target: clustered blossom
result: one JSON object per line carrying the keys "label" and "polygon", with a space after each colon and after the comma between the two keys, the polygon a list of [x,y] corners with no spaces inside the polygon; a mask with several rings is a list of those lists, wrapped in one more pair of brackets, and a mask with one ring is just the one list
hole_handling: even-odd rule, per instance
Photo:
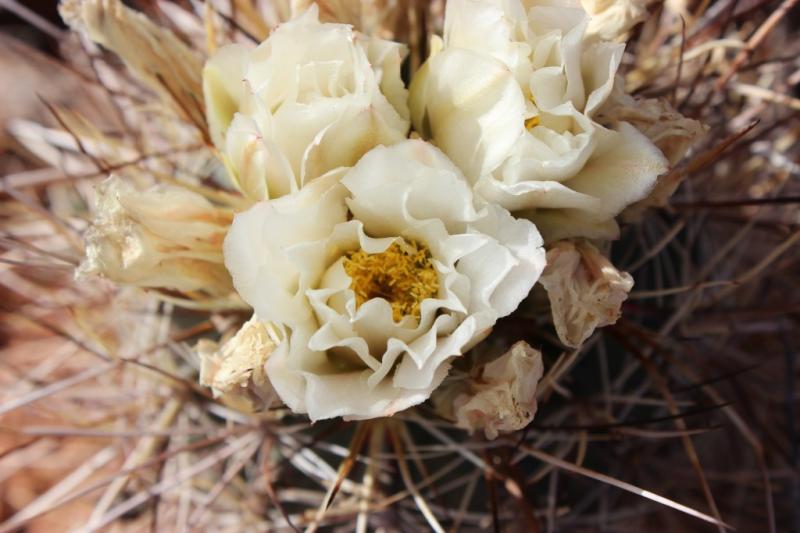
{"label": "clustered blossom", "polygon": [[251,50],[244,45],[232,44],[220,49],[205,66],[203,82],[210,132],[236,186],[252,201],[274,198],[297,191],[303,185],[333,169],[354,164],[373,146],[393,144],[405,138],[409,127],[406,90],[400,78],[400,66],[407,49],[401,44],[359,34],[346,25],[319,22],[316,4],[302,15],[280,26],[261,45]]}
{"label": "clustered blossom", "polygon": [[[426,400],[446,376],[451,360],[485,337],[498,318],[512,312],[529,291],[545,266],[542,240],[532,223],[513,217],[499,205],[478,205],[464,176],[437,148],[421,141],[411,140],[370,151],[351,169],[315,180],[299,191],[273,201],[260,203],[236,217],[225,241],[225,258],[237,290],[260,318],[285,327],[286,339],[277,346],[265,366],[279,397],[296,412],[307,412],[312,420],[340,416],[362,418],[386,416]],[[435,275],[435,292],[428,297],[430,285],[419,287],[418,313],[396,314],[397,294],[392,294],[393,277],[406,282],[427,283],[426,269]],[[381,259],[364,272],[346,267],[357,255]],[[372,285],[370,299],[357,299],[354,287]],[[417,260],[419,249],[425,249],[431,260]]]}
{"label": "clustered blossom", "polygon": [[[70,0],[64,4],[72,24],[118,52],[146,83],[162,85],[179,108],[204,102],[204,116],[197,120],[195,106],[183,110],[184,119],[203,123],[232,188],[237,190],[236,213],[178,185],[160,185],[142,190],[115,176],[99,186],[96,218],[87,233],[87,257],[79,272],[101,274],[119,283],[219,296],[234,291],[255,312],[239,331],[220,343],[200,341],[201,382],[223,401],[243,409],[262,409],[277,400],[314,420],[336,417],[359,419],[388,416],[434,397],[436,412],[468,431],[482,430],[488,438],[525,427],[535,415],[537,385],[543,373],[541,352],[520,341],[504,354],[466,370],[467,379],[445,381],[453,362],[488,336],[498,319],[514,312],[538,281],[548,293],[556,331],[566,347],[579,348],[596,328],[615,322],[634,281],[614,267],[594,244],[617,237],[617,218],[623,210],[657,201],[671,185],[658,181],[703,130],[661,101],[637,101],[624,93],[618,74],[626,33],[644,14],[643,0],[448,0],[442,39],[433,38],[431,57],[414,73],[408,91],[399,75],[407,47],[327,20],[344,8],[327,12],[323,23],[315,3],[272,30],[259,46],[232,44],[218,49],[201,70],[189,59],[171,79],[161,60],[134,55],[111,30],[129,18],[137,41],[161,40],[163,31],[112,0]],[[180,44],[165,37],[171,58],[188,52]],[[358,12],[362,29],[370,26],[368,13]]]}
{"label": "clustered blossom", "polygon": [[667,160],[651,141],[630,124],[621,121],[611,130],[594,119],[611,94],[625,45],[604,41],[587,31],[592,18],[577,4],[532,2],[529,8],[518,0],[499,3],[486,0],[452,0],[447,3],[443,47],[416,74],[411,87],[410,105],[414,127],[444,150],[464,171],[484,200],[504,206],[511,211],[534,221],[548,242],[570,237],[615,238],[618,230],[614,217],[630,204],[647,196],[659,175],[667,170]]}

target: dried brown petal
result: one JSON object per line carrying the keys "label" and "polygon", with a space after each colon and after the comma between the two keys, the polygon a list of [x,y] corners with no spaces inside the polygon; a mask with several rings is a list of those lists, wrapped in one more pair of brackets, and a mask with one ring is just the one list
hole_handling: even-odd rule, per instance
{"label": "dried brown petal", "polygon": [[203,59],[196,54],[171,31],[156,25],[145,16],[124,6],[120,0],[64,0],[59,7],[62,18],[72,29],[86,34],[90,39],[114,52],[123,60],[130,71],[171,105],[178,115],[205,130],[206,126],[203,103],[201,74]]}
{"label": "dried brown petal", "polygon": [[267,407],[278,399],[265,373],[265,363],[276,346],[269,329],[271,326],[258,320],[255,315],[245,323],[235,335],[222,345],[206,340],[201,340],[195,348],[201,359],[200,384],[211,388],[215,397],[221,397],[233,405],[240,407],[246,406],[247,410],[255,410]]}
{"label": "dried brown petal", "polygon": [[403,41],[402,34],[406,22],[404,18],[411,4],[408,0],[362,0],[358,1],[350,0],[292,0],[292,11],[295,15],[302,12],[312,4],[316,4],[319,8],[321,21],[350,24],[357,30],[367,35],[388,39]]}
{"label": "dried brown petal", "polygon": [[216,296],[226,295],[232,291],[230,276],[224,266],[222,242],[232,219],[231,212],[215,206],[202,196],[179,186],[159,185],[141,192],[119,177],[111,176],[98,187],[95,218],[91,228],[86,233],[86,257],[78,271],[79,275],[100,274],[116,282],[142,287],[168,288],[186,292],[199,291]]}
{"label": "dried brown petal", "polygon": [[624,37],[633,26],[644,19],[647,13],[646,6],[646,0],[581,0],[582,6],[591,16],[587,32],[598,36],[602,39],[615,41]]}
{"label": "dried brown petal", "polygon": [[543,374],[543,365],[540,352],[532,348],[523,340],[513,345],[510,350],[498,358],[474,371],[475,376],[466,385],[460,384],[465,390],[456,396],[452,402],[453,415],[457,426],[470,431],[483,430],[488,439],[495,439],[499,433],[515,431],[523,428],[531,422],[537,410],[536,393],[538,383]]}
{"label": "dried brown petal", "polygon": [[625,97],[617,100],[604,111],[604,118],[617,122],[629,122],[645,135],[664,153],[672,166],[680,161],[692,145],[704,135],[707,129],[699,121],[685,117],[679,112],[664,98],[636,99],[626,95]]}
{"label": "dried brown petal", "polygon": [[547,251],[547,267],[539,280],[547,292],[551,305],[553,320],[560,340],[567,346],[578,347],[589,337],[596,328],[612,324],[619,318],[621,305],[626,298],[633,285],[633,279],[628,273],[619,271],[592,245],[585,241],[558,241]]}

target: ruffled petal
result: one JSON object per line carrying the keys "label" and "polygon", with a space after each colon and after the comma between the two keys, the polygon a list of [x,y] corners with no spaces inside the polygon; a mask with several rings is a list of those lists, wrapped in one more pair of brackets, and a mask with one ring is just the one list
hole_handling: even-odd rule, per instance
{"label": "ruffled petal", "polygon": [[484,54],[457,48],[444,50],[429,60],[429,65],[416,75],[411,87],[412,120],[418,131],[429,132],[432,139],[464,172],[468,179],[474,181],[499,166],[524,130],[525,105],[522,91],[508,67],[496,59]]}
{"label": "ruffled petal", "polygon": [[626,206],[645,197],[656,182],[657,177],[668,170],[669,166],[665,157],[651,141],[630,124],[620,123],[617,130],[599,130],[599,145],[593,157],[576,176],[565,183],[570,188],[581,193],[597,198],[601,201],[600,208],[591,212],[599,217],[614,217]]}
{"label": "ruffled petal", "polygon": [[346,209],[343,200],[346,190],[338,184],[339,175],[332,174],[323,179],[318,180],[297,193],[297,197],[291,196],[268,202],[261,202],[235,217],[224,243],[225,265],[230,273],[237,291],[262,319],[279,323],[292,324],[306,320],[311,312],[303,295],[297,295],[297,284],[300,273],[287,254],[289,248],[295,243],[318,240],[327,236],[335,224],[346,220]]}
{"label": "ruffled petal", "polygon": [[401,45],[361,35],[345,24],[320,23],[317,5],[312,5],[305,12],[275,29],[265,41],[252,50],[237,46],[223,48],[207,62],[204,84],[212,136],[233,182],[249,199],[255,201],[282,196],[339,167],[351,166],[375,145],[395,143],[405,139],[410,124],[405,91],[400,75],[400,64],[406,51]]}
{"label": "ruffled petal", "polygon": [[213,142],[219,148],[224,147],[226,132],[242,100],[244,75],[247,62],[248,51],[245,46],[238,44],[231,44],[220,49],[206,64],[203,70],[203,88],[209,131]]}

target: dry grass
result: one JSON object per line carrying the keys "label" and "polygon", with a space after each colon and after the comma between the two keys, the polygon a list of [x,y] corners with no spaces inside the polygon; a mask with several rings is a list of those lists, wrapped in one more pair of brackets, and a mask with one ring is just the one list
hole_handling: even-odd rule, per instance
{"label": "dry grass", "polygon": [[[707,124],[710,133],[672,173],[682,184],[668,207],[649,210],[613,247],[614,263],[632,273],[637,283],[618,324],[598,332],[579,352],[563,351],[536,299],[495,328],[501,344],[523,339],[545,352],[547,370],[537,418],[527,430],[489,442],[454,429],[423,406],[388,419],[356,424],[334,420],[313,425],[279,410],[251,416],[219,403],[195,383],[198,363],[188,347],[202,336],[216,337],[246,317],[242,313],[192,311],[173,304],[171,295],[119,290],[104,282],[73,282],[72,269],[80,259],[92,187],[109,170],[159,176],[167,173],[203,187],[212,187],[191,146],[163,136],[155,144],[149,120],[181,132],[194,127],[138,105],[152,94],[125,77],[115,57],[64,36],[59,63],[20,46],[1,56],[3,80],[27,65],[49,65],[26,70],[26,85],[3,90],[3,115],[48,120],[52,128],[66,130],[46,162],[14,139],[45,135],[27,122],[13,127],[16,137],[3,137],[0,254],[3,347],[0,356],[0,531],[262,531],[266,530],[529,531],[800,531],[800,439],[798,432],[800,322],[800,162],[800,44],[796,1],[726,1],[687,3],[656,4],[630,41],[625,66],[631,88],[641,95],[667,95],[682,112]],[[411,39],[416,61],[424,55],[424,35],[412,30],[420,19],[435,30],[441,5],[420,2],[394,14],[398,33]],[[237,1],[235,10],[215,19],[225,35],[243,39],[275,22],[249,19],[248,2]],[[88,116],[102,133],[100,146],[85,147],[59,114],[60,104]],[[187,1],[165,10],[156,2],[140,2],[161,23],[175,25],[175,9],[191,9]],[[205,45],[188,25],[180,33],[201,50]]]}

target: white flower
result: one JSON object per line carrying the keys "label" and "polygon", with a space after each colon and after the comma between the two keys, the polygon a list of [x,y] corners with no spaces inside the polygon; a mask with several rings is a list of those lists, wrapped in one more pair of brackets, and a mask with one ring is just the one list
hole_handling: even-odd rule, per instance
{"label": "white flower", "polygon": [[142,287],[168,288],[186,292],[201,291],[213,296],[223,296],[232,293],[231,279],[225,268],[222,253],[222,242],[232,219],[232,212],[215,206],[201,195],[182,187],[162,184],[140,191],[127,181],[113,175],[97,187],[95,218],[85,235],[87,255],[78,270],[79,275],[100,274],[116,282]]}
{"label": "white flower", "polygon": [[540,282],[547,292],[550,301],[554,324],[560,340],[567,346],[578,347],[591,335],[596,328],[614,324],[621,314],[621,307],[633,285],[633,279],[628,273],[618,270],[590,243],[583,241],[575,242],[563,241],[555,244],[547,251],[547,267],[541,277]]}
{"label": "white flower", "polygon": [[362,418],[386,416],[426,400],[448,372],[450,361],[487,335],[498,317],[510,314],[527,294],[545,266],[541,238],[531,222],[516,219],[499,206],[476,207],[470,187],[458,169],[438,150],[425,142],[411,140],[389,147],[377,147],[365,155],[353,169],[335,171],[317,179],[292,195],[261,203],[236,216],[224,246],[226,263],[240,296],[253,307],[259,319],[285,326],[288,335],[268,359],[267,375],[283,401],[295,412],[307,412],[312,420],[335,417]]}
{"label": "white flower", "polygon": [[542,354],[523,341],[514,344],[509,351],[491,362],[474,370],[476,377],[468,382],[466,391],[456,396],[453,401],[453,411],[457,426],[472,432],[481,428],[488,439],[495,439],[499,433],[519,430],[527,426],[533,419],[537,410],[536,392],[539,381],[543,374]]}
{"label": "white flower", "polygon": [[313,179],[337,167],[352,165],[373,146],[394,143],[404,139],[409,127],[406,99],[407,92],[400,77],[400,64],[407,51],[403,45],[358,34],[345,24],[319,23],[317,5],[312,5],[304,14],[278,27],[269,38],[252,51],[237,43],[223,48],[207,63],[203,73],[203,84],[210,132],[235,183],[249,199],[256,201],[292,193]]}
{"label": "white flower", "polygon": [[590,19],[583,9],[568,1],[534,5],[526,12],[520,1],[452,0],[447,4],[443,50],[431,57],[415,76],[411,87],[410,104],[413,124],[453,159],[484,198],[532,219],[548,241],[578,235],[596,238],[614,238],[618,230],[614,217],[626,206],[646,196],[659,174],[667,170],[667,162],[657,148],[632,126],[623,122],[611,131],[592,120],[611,92],[625,45],[602,41],[586,33]]}

